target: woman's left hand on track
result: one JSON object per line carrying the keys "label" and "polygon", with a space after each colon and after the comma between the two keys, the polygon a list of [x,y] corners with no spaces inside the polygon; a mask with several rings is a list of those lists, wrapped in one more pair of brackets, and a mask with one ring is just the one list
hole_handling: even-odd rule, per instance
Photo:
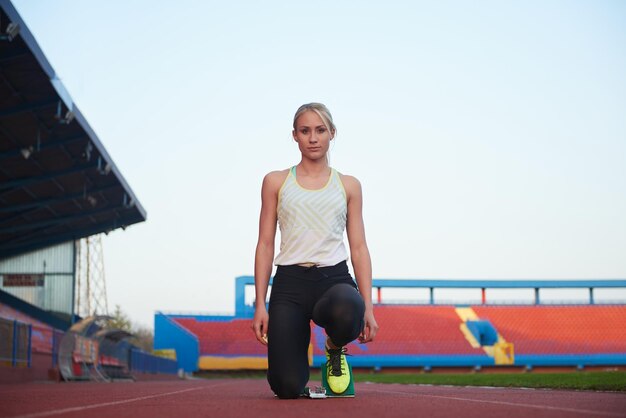
{"label": "woman's left hand on track", "polygon": [[261,344],[266,345],[268,344],[267,335],[269,317],[266,309],[264,307],[259,309],[255,310],[255,312],[252,324],[252,329],[255,334],[256,338]]}
{"label": "woman's left hand on track", "polygon": [[366,309],[364,316],[364,328],[358,338],[360,343],[367,343],[373,341],[378,331],[379,327],[374,317],[373,309],[369,308],[371,309]]}

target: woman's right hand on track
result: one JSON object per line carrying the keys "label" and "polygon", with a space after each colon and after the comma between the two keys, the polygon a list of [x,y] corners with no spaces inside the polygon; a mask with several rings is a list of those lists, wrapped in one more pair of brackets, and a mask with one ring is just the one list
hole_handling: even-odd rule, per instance
{"label": "woman's right hand on track", "polygon": [[268,342],[267,335],[269,316],[265,307],[256,308],[252,324],[252,329],[255,334],[256,338],[261,344],[266,345]]}

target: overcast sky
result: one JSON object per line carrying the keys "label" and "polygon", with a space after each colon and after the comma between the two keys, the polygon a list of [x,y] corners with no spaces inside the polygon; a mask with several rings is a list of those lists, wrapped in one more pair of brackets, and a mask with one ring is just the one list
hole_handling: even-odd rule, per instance
{"label": "overcast sky", "polygon": [[309,1],[155,1],[13,0],[16,7],[65,86],[149,215],[147,222],[108,234],[103,242],[110,307],[119,304],[138,324],[151,325],[154,311],[233,312],[235,276],[253,274],[262,175],[299,163],[298,147],[291,139],[292,116],[302,102],[321,101],[331,109],[339,132],[331,152],[331,165],[358,178],[363,185],[365,226],[376,278],[532,278],[626,278],[626,2],[620,1]]}

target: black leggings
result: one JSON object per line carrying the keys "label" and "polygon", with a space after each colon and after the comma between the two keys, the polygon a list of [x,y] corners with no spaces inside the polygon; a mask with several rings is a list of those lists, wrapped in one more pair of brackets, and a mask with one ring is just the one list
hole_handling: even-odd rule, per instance
{"label": "black leggings", "polygon": [[268,381],[272,390],[280,398],[296,398],[302,393],[309,378],[308,347],[310,342],[310,320],[325,329],[326,333],[335,346],[343,346],[356,339],[362,330],[365,307],[345,261],[334,266],[326,267],[278,266],[273,282],[269,304],[268,345]]}

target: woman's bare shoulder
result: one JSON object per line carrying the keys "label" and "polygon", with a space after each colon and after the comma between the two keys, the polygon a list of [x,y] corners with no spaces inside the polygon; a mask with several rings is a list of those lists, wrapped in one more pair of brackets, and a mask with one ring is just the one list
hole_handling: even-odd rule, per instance
{"label": "woman's bare shoulder", "polygon": [[356,192],[361,190],[361,184],[357,178],[353,176],[340,173],[340,178],[347,192]]}
{"label": "woman's bare shoulder", "polygon": [[270,172],[266,174],[263,180],[263,186],[278,190],[284,182],[286,178],[289,173],[289,168],[284,170],[279,170]]}

